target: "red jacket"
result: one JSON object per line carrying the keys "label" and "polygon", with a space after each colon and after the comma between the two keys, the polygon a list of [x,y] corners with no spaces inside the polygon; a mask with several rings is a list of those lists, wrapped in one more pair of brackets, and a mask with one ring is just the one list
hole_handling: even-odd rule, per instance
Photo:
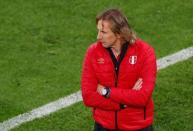
{"label": "red jacket", "polygon": [[[156,75],[156,59],[155,54],[153,48],[141,40],[139,39],[132,45],[128,45],[125,55],[119,67],[118,75],[116,75],[113,62],[110,54],[107,49],[104,48],[100,42],[95,43],[90,46],[87,51],[84,62],[83,66],[81,86],[82,90],[83,101],[86,106],[93,107],[93,116],[96,122],[109,129],[130,130],[136,130],[141,129],[148,126],[152,124],[153,120],[153,110],[154,110],[152,97],[152,93],[155,85]],[[110,96],[109,98],[105,98],[97,93],[96,91],[98,83],[111,89]],[[142,88],[138,91],[131,89],[134,85],[138,78],[142,78],[143,80]],[[120,109],[120,104],[124,104],[128,106],[124,109]]]}

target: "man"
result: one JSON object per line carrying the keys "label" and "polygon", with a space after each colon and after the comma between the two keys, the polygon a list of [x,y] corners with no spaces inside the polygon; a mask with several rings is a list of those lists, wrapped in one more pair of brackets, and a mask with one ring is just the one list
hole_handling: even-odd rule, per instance
{"label": "man", "polygon": [[98,41],[90,46],[87,51],[85,57],[83,66],[81,86],[83,99],[84,104],[89,107],[92,107],[93,115],[95,122],[94,131],[108,131],[112,130],[137,131],[152,131],[153,115],[153,108],[152,93],[155,85],[156,75],[156,59],[153,48],[138,38],[136,36],[129,25],[127,19],[119,10],[115,9],[109,9],[96,17],[96,21],[97,25],[98,33],[97,37]]}

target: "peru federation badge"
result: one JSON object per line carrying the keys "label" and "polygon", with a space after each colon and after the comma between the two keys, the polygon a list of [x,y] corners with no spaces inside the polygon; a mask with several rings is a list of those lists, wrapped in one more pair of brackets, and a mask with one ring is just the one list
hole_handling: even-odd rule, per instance
{"label": "peru federation badge", "polygon": [[129,63],[133,65],[136,64],[137,60],[137,56],[135,54],[134,56],[130,56],[129,61]]}

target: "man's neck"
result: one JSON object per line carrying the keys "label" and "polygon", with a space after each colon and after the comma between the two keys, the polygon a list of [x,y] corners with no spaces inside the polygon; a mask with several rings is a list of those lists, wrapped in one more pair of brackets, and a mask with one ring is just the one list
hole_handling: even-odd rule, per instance
{"label": "man's neck", "polygon": [[114,48],[113,47],[111,48],[113,53],[116,57],[120,55],[119,54],[121,53],[121,47],[120,49]]}
{"label": "man's neck", "polygon": [[115,45],[116,46],[111,47],[113,53],[116,57],[120,55],[123,43],[125,42],[121,41],[120,42]]}

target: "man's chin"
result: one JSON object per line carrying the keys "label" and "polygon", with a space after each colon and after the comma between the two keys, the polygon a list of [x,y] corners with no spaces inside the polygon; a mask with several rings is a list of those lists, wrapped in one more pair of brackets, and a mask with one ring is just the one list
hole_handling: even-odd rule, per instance
{"label": "man's chin", "polygon": [[106,44],[102,43],[102,45],[104,48],[108,48],[109,46]]}

